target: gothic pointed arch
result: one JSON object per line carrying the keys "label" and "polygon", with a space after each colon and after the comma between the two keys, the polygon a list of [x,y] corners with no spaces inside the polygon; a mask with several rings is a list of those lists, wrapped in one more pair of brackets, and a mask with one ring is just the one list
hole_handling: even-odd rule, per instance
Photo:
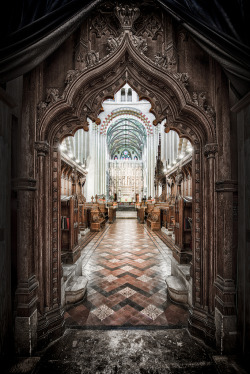
{"label": "gothic pointed arch", "polygon": [[[59,305],[61,298],[60,282],[61,276],[60,217],[60,184],[59,171],[61,167],[59,144],[64,137],[73,134],[81,128],[88,132],[89,119],[100,126],[99,114],[102,110],[102,105],[105,100],[113,97],[115,93],[127,83],[138,93],[140,99],[147,99],[151,105],[151,111],[155,117],[153,126],[165,121],[166,132],[172,129],[176,130],[180,137],[187,137],[193,145],[192,171],[193,189],[193,229],[192,249],[193,253],[192,268],[193,285],[190,329],[202,331],[203,339],[207,337],[214,339],[214,322],[212,317],[214,304],[211,308],[211,312],[208,316],[206,305],[209,292],[214,292],[213,288],[208,284],[207,273],[215,271],[209,267],[207,249],[209,239],[214,235],[214,223],[209,218],[209,212],[215,207],[214,188],[214,181],[216,169],[217,139],[215,123],[215,114],[211,107],[197,104],[203,98],[200,94],[195,100],[187,90],[188,78],[188,72],[173,72],[165,68],[165,60],[160,60],[160,55],[154,61],[145,55],[146,43],[142,36],[137,36],[133,31],[133,20],[129,19],[128,23],[121,20],[121,34],[109,38],[109,52],[101,59],[98,53],[92,50],[86,54],[86,66],[82,69],[71,69],[66,73],[64,91],[54,88],[47,89],[47,96],[38,106],[36,133],[38,157],[43,156],[38,164],[37,178],[40,182],[38,191],[40,212],[38,227],[44,228],[45,223],[49,229],[44,233],[46,246],[41,242],[44,237],[40,234],[40,247],[53,258],[49,275],[49,288],[55,304]],[[160,30],[150,38],[155,41]],[[133,13],[135,18],[139,10],[135,9]],[[108,120],[103,127],[107,129]],[[42,333],[46,327],[41,326]],[[169,63],[174,64],[172,57]],[[202,323],[201,329],[199,325],[201,319]],[[201,271],[206,267],[206,272]]]}

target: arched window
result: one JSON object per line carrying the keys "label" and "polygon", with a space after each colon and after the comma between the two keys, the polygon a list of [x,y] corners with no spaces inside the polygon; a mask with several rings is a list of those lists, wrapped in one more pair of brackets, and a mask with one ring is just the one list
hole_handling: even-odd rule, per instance
{"label": "arched window", "polygon": [[121,102],[125,102],[126,100],[125,94],[125,90],[123,87],[121,90]]}
{"label": "arched window", "polygon": [[130,88],[128,89],[127,100],[128,102],[132,102],[132,89]]}

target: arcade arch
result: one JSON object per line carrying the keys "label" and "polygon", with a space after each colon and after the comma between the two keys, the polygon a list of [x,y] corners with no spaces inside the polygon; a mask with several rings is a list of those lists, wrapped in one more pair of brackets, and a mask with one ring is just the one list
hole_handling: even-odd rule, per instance
{"label": "arcade arch", "polygon": [[[214,126],[210,117],[201,109],[193,103],[184,85],[172,75],[162,71],[141,56],[131,43],[131,37],[130,33],[125,33],[121,45],[116,54],[111,55],[101,66],[92,67],[83,73],[75,73],[74,79],[66,86],[63,97],[53,102],[40,113],[37,135],[37,151],[40,158],[38,174],[39,184],[38,196],[43,197],[38,208],[39,212],[40,247],[41,252],[49,254],[55,259],[44,272],[47,272],[49,299],[58,306],[59,314],[61,297],[60,284],[61,275],[60,258],[60,221],[59,170],[61,165],[59,146],[63,138],[74,134],[80,127],[88,132],[88,117],[98,125],[98,115],[102,107],[102,102],[110,97],[127,82],[144,98],[151,102],[151,110],[156,118],[154,125],[166,119],[166,132],[173,128],[178,132],[179,136],[188,138],[194,147],[192,164],[193,168],[193,199],[194,203],[193,216],[193,224],[195,228],[193,238],[193,306],[190,321],[190,329],[195,330],[196,308],[201,311],[206,307],[208,295],[214,294],[214,289],[201,272],[202,266],[207,266],[207,272],[214,273],[214,268],[210,268],[204,258],[203,248],[209,237],[214,236],[214,222],[210,220],[209,224],[205,225],[209,220],[210,213],[214,208],[214,192],[213,185],[216,166],[216,156],[217,146],[215,142]],[[213,334],[209,327],[205,332],[206,336],[213,338]],[[207,312],[203,312],[204,323],[207,324]],[[214,261],[213,250],[209,253],[210,261]],[[63,320],[57,319],[58,329]],[[46,187],[52,183],[52,192]],[[209,309],[213,310],[213,305],[209,305]],[[214,278],[214,274],[210,274],[210,278]]]}
{"label": "arcade arch", "polygon": [[[37,69],[24,78],[25,87],[24,108],[30,108],[32,103],[32,111],[24,110],[22,120],[26,128],[36,122],[36,128],[29,129],[32,140],[35,144],[36,156],[33,158],[33,146],[24,144],[24,148],[30,157],[26,157],[24,174],[27,178],[28,189],[23,192],[21,184],[20,189],[23,198],[20,218],[31,220],[35,212],[35,220],[38,234],[36,240],[36,258],[39,258],[35,272],[27,266],[27,279],[31,273],[31,280],[27,287],[29,296],[39,315],[36,330],[39,342],[47,341],[59,335],[63,329],[63,310],[61,306],[61,258],[60,235],[60,182],[61,158],[59,146],[65,137],[74,135],[78,129],[89,130],[88,122],[89,118],[96,126],[100,125],[99,115],[102,110],[102,104],[105,99],[113,99],[114,94],[127,83],[139,94],[140,98],[148,100],[151,104],[151,112],[155,115],[154,126],[165,121],[165,131],[176,130],[181,139],[186,137],[192,144],[193,224],[192,255],[193,300],[190,309],[189,329],[191,333],[209,342],[220,344],[226,336],[230,338],[233,327],[226,327],[224,321],[235,322],[234,299],[235,291],[233,277],[232,254],[233,221],[232,214],[234,203],[235,183],[230,179],[231,163],[230,133],[226,98],[220,108],[217,101],[216,87],[219,81],[221,90],[227,91],[227,83],[219,67],[212,60],[206,71],[209,76],[216,71],[216,81],[207,79],[211,84],[209,89],[215,96],[214,102],[219,110],[217,119],[212,108],[204,104],[204,94],[201,73],[189,93],[187,87],[188,73],[180,73],[185,68],[194,75],[192,64],[186,65],[183,58],[177,63],[174,55],[169,55],[167,60],[158,49],[166,35],[159,29],[154,36],[143,31],[141,36],[138,25],[136,36],[131,24],[125,25],[121,22],[121,26],[116,29],[114,38],[108,40],[109,54],[106,50],[104,36],[93,40],[100,46],[100,56],[93,50],[88,50],[81,38],[73,50],[75,58],[73,66],[62,61],[62,55],[58,52],[55,65],[60,74],[55,74],[49,60]],[[172,24],[172,18],[167,14],[162,29],[166,31],[167,21],[171,32],[168,39],[176,42],[181,57],[190,50],[194,62],[198,47],[190,48],[185,47],[185,43],[190,43]],[[33,248],[32,233],[28,238],[28,244],[22,239],[25,233],[20,231],[19,236],[20,249],[19,256],[26,256],[27,248]],[[56,75],[58,79],[60,88],[49,87],[50,78]],[[23,303],[23,286],[21,281],[22,288],[16,293],[21,295],[17,302]],[[88,32],[84,24],[78,33],[82,35]],[[146,37],[151,46],[146,57]],[[34,174],[30,173],[29,166],[34,161]],[[22,311],[19,307],[17,317],[22,318]],[[34,201],[34,206],[28,208],[28,201]],[[40,83],[43,78],[44,87],[40,88]],[[170,52],[175,52],[174,42]],[[156,60],[153,59],[152,52],[156,53]],[[38,112],[33,111],[38,104]],[[158,33],[162,33],[157,42]],[[86,55],[86,61],[80,57]],[[225,232],[225,226],[230,233]]]}

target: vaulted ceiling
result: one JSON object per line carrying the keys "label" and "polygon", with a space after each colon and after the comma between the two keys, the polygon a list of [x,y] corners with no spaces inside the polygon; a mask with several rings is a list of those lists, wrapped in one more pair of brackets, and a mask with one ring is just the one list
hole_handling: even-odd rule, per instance
{"label": "vaulted ceiling", "polygon": [[144,148],[146,144],[147,135],[145,127],[136,119],[128,118],[120,118],[108,128],[107,135],[107,144],[110,154],[111,159],[113,159],[115,155],[120,155],[125,150],[138,157],[138,159],[141,159]]}

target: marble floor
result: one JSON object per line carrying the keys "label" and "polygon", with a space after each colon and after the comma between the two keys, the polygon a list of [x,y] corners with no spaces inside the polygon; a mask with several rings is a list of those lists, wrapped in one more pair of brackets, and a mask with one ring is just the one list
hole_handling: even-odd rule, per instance
{"label": "marble floor", "polygon": [[116,214],[116,218],[119,219],[137,219],[137,212],[135,211],[117,211]]}
{"label": "marble floor", "polygon": [[135,220],[120,219],[111,225],[107,225],[103,231],[94,235],[92,240],[83,248],[87,251],[83,265],[83,271],[89,280],[86,298],[80,303],[69,308],[65,314],[66,329],[62,337],[51,343],[42,351],[36,351],[32,357],[16,357],[4,373],[13,374],[153,374],[245,374],[249,372],[237,356],[223,356],[189,335],[187,328],[188,311],[179,305],[175,305],[167,298],[165,278],[170,272],[171,252],[160,237]]}
{"label": "marble floor", "polygon": [[220,355],[212,349],[206,346],[201,342],[192,338],[186,328],[149,331],[143,330],[136,330],[102,331],[67,329],[62,337],[52,343],[45,349],[37,352],[31,357],[23,357],[17,358],[7,373],[12,374],[125,374],[245,374],[250,373],[237,357]]}
{"label": "marble floor", "polygon": [[[165,279],[171,272],[171,252],[161,239],[143,225],[138,223],[137,220],[120,219],[111,225],[106,225],[105,230],[94,239],[95,248],[88,260],[83,266],[83,273],[88,279],[87,295],[82,302],[69,308],[65,314],[66,327],[109,329],[121,327],[142,327],[146,329],[152,329],[156,327],[163,329],[187,327],[188,310],[182,306],[174,304],[169,300],[167,293]],[[86,248],[87,251],[91,245],[91,241]]]}

